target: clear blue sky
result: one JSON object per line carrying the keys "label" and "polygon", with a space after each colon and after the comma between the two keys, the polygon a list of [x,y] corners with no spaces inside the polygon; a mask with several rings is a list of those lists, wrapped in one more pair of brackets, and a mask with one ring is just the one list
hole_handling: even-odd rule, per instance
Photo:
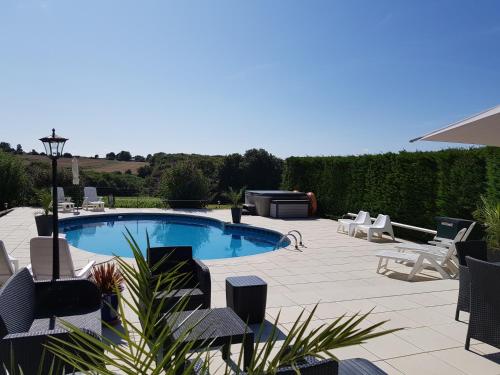
{"label": "clear blue sky", "polygon": [[225,154],[260,146],[279,156],[376,153],[386,151],[445,148],[451,145],[425,142],[409,144],[409,139],[500,103],[500,1],[400,1],[365,0],[321,1],[264,0],[238,1],[131,1],[1,0],[0,8],[0,139],[14,144],[21,143],[25,150],[43,150],[37,139],[55,127],[60,134],[70,138],[66,151],[76,154],[90,155],[125,149],[139,155],[161,151]]}

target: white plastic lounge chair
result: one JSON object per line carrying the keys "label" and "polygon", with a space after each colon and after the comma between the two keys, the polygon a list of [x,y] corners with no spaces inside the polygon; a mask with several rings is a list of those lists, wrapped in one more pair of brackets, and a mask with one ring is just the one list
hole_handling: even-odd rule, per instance
{"label": "white plastic lounge chair", "polygon": [[[53,241],[52,237],[35,237],[30,240],[31,271],[35,280],[52,280],[52,259],[53,249],[52,247]],[[59,238],[60,278],[88,278],[92,267],[95,263],[95,261],[90,261],[87,265],[77,272],[74,267],[69,247],[65,238]]]}
{"label": "white plastic lounge chair", "polygon": [[358,225],[367,224],[365,225],[371,224],[371,218],[368,212],[363,211],[359,211],[354,220],[350,219],[339,219],[338,222],[337,232],[348,233],[351,237],[354,233],[355,227]]}
{"label": "white plastic lounge chair", "polygon": [[388,262],[392,259],[397,262],[408,263],[412,263],[413,266],[408,276],[408,280],[411,281],[415,275],[421,272],[425,267],[433,267],[444,278],[454,277],[456,273],[452,275],[445,269],[451,264],[451,259],[455,251],[455,246],[454,244],[443,253],[435,253],[423,252],[419,253],[409,252],[403,252],[388,250],[381,251],[376,253],[376,256],[379,257],[379,261],[377,271],[379,274],[381,269],[387,269]]}
{"label": "white plastic lounge chair", "polygon": [[97,192],[95,187],[85,187],[84,190],[84,198],[82,206],[83,209],[88,210],[95,210],[104,211],[104,203],[102,200],[102,198],[97,196]]}
{"label": "white plastic lounge chair", "polygon": [[62,187],[57,187],[57,189],[58,209],[62,210],[63,212],[67,212],[73,210],[74,208],[74,203],[72,202],[70,197],[65,197],[64,190]]}
{"label": "white plastic lounge chair", "polygon": [[421,244],[413,243],[402,243],[397,245],[396,248],[401,251],[423,252],[440,253],[446,253],[448,248],[453,245],[457,242],[463,241],[467,232],[468,228],[462,228],[457,234],[454,239],[447,243],[441,243],[438,245]]}
{"label": "white plastic lounge chair", "polygon": [[423,244],[419,244],[411,243],[401,244],[395,247],[401,252],[407,252],[419,254],[427,254],[434,255],[438,257],[447,257],[446,264],[445,264],[454,274],[458,274],[458,265],[459,263],[457,257],[456,250],[453,251],[448,255],[450,248],[455,250],[455,244],[463,239],[468,228],[462,228],[457,234],[453,240],[448,245],[448,247],[440,246],[436,246]]}
{"label": "white plastic lounge chair", "polygon": [[4,284],[18,269],[18,260],[8,255],[5,247],[3,241],[0,240],[0,285]]}
{"label": "white plastic lounge chair", "polygon": [[379,214],[373,224],[368,224],[356,225],[354,232],[355,237],[359,232],[368,234],[367,235],[368,242],[372,240],[374,234],[378,233],[381,239],[383,234],[384,233],[388,233],[394,241],[395,239],[394,234],[391,222],[389,215]]}
{"label": "white plastic lounge chair", "polygon": [[[461,239],[456,240],[456,236],[454,239],[440,238],[436,237],[432,240],[427,242],[429,243],[427,244],[439,246],[443,247],[448,248],[452,242],[465,241],[466,241],[476,224],[476,222],[474,222],[466,229],[465,233]],[[460,233],[460,231],[456,234]]]}

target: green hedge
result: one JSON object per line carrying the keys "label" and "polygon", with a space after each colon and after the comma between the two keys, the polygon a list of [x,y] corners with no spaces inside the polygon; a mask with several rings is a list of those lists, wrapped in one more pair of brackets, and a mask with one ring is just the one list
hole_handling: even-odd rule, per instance
{"label": "green hedge", "polygon": [[0,211],[4,210],[6,203],[8,208],[18,205],[23,204],[26,197],[30,189],[30,183],[24,166],[20,160],[9,154],[2,151],[0,151]]}
{"label": "green hedge", "polygon": [[489,148],[453,149],[434,152],[406,152],[372,155],[337,157],[291,157],[287,159],[283,179],[283,188],[314,192],[318,198],[319,214],[326,216],[338,216],[363,209],[369,211],[373,217],[379,213],[389,214],[394,221],[430,228],[435,227],[434,217],[440,215],[470,219],[479,201],[480,195],[484,194],[498,200],[500,188],[500,148]]}

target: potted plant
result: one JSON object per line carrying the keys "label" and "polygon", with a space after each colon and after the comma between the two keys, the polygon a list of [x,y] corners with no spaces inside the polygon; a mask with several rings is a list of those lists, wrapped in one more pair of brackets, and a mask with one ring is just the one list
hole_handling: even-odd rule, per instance
{"label": "potted plant", "polygon": [[500,254],[500,202],[496,202],[493,200],[489,200],[482,196],[481,199],[481,203],[477,210],[474,213],[475,218],[483,223],[485,227],[486,236],[486,240],[488,244],[488,248],[494,253],[496,259]]}
{"label": "potted plant", "polygon": [[119,292],[123,291],[123,278],[122,274],[114,262],[109,262],[94,266],[91,272],[91,279],[97,286],[101,292],[103,303],[101,309],[101,319],[105,322],[113,325],[118,323],[120,319],[118,315]]}
{"label": "potted plant", "polygon": [[240,223],[241,219],[242,211],[240,204],[241,199],[245,188],[244,187],[237,191],[232,189],[234,188],[230,187],[228,192],[224,194],[226,198],[230,200],[232,206],[231,209],[232,219],[233,223]]}
{"label": "potted plant", "polygon": [[52,236],[53,215],[49,213],[52,211],[52,197],[49,191],[43,190],[38,193],[38,198],[42,209],[42,213],[38,215],[35,215],[35,219],[37,230],[39,236]]}

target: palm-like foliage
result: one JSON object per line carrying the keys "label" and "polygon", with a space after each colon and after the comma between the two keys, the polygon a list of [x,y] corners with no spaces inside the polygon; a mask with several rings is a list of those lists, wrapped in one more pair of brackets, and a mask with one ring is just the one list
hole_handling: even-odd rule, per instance
{"label": "palm-like foliage", "polygon": [[235,190],[231,187],[230,186],[228,192],[224,193],[224,195],[231,203],[233,208],[238,208],[243,195],[243,193],[245,189],[245,187],[243,187],[239,190]]}
{"label": "palm-like foliage", "polygon": [[[123,331],[103,323],[123,343],[118,345],[103,337],[97,338],[69,324],[64,323],[71,330],[74,342],[70,343],[55,340],[48,348],[57,356],[84,373],[99,374],[113,374],[117,372],[128,374],[192,374],[195,363],[202,363],[201,372],[206,372],[210,363],[208,352],[192,353],[193,346],[184,342],[186,337],[191,334],[194,327],[189,328],[177,341],[172,339],[172,331],[165,322],[173,314],[186,306],[186,299],[182,299],[165,314],[161,312],[166,300],[155,298],[159,291],[170,291],[186,280],[176,269],[171,273],[155,276],[155,267],[151,270],[129,231],[126,237],[134,255],[135,265],[119,257],[117,260],[130,294],[122,296],[119,288],[115,291],[121,296],[118,313],[123,323]],[[279,313],[276,319],[270,335],[266,340],[262,340],[264,330],[263,325],[257,335],[257,342],[250,367],[246,369],[248,374],[275,374],[281,366],[289,366],[296,367],[307,355],[319,358],[337,358],[330,351],[340,347],[360,344],[372,338],[396,331],[396,330],[378,331],[383,322],[360,329],[361,324],[369,314],[358,315],[348,318],[342,316],[330,324],[326,324],[314,329],[309,328],[315,312],[316,306],[302,323],[303,310],[284,341],[280,341],[277,328],[279,324]],[[236,362],[238,368],[242,370],[242,353]],[[233,373],[235,371],[227,365],[225,374]],[[134,321],[132,316],[136,316],[138,321]]]}
{"label": "palm-like foliage", "polygon": [[[171,341],[171,331],[165,320],[174,313],[182,309],[187,300],[183,299],[165,313],[162,312],[165,299],[154,298],[161,291],[169,291],[184,278],[175,270],[171,273],[154,276],[133,237],[128,231],[126,238],[133,252],[135,260],[134,265],[121,258],[116,258],[130,295],[125,297],[117,286],[115,292],[120,295],[118,311],[123,327],[119,329],[104,322],[103,325],[121,342],[118,344],[104,337],[96,337],[67,323],[63,322],[71,331],[73,342],[69,343],[54,339],[49,348],[54,354],[75,368],[85,373],[98,374],[113,374],[117,372],[125,374],[191,374],[194,364],[201,359],[202,353],[191,354],[191,344],[186,344],[182,341],[192,330],[188,330],[178,341]],[[75,355],[75,351],[82,355]]]}
{"label": "palm-like foliage", "polygon": [[[360,324],[365,320],[369,313],[361,315],[357,314],[348,318],[341,316],[329,324],[325,324],[310,330],[310,325],[318,305],[316,305],[305,320],[301,322],[305,309],[301,312],[283,342],[278,342],[278,333],[277,328],[280,316],[277,316],[268,339],[263,344],[259,344],[263,330],[261,329],[257,336],[257,342],[251,366],[246,373],[251,374],[275,374],[282,367],[289,367],[296,368],[308,356],[320,359],[330,358],[338,360],[331,351],[337,348],[361,344],[370,339],[394,332],[399,329],[377,331],[386,321],[371,325],[365,328],[360,328]],[[276,347],[279,349],[276,354]]]}
{"label": "palm-like foliage", "polygon": [[486,232],[488,244],[491,247],[496,248],[500,248],[500,202],[496,202],[488,199],[482,196],[480,205],[474,214],[475,217],[486,225]]}
{"label": "palm-like foliage", "polygon": [[41,190],[38,194],[38,198],[42,209],[44,214],[45,215],[49,215],[49,214],[52,210],[52,195],[50,191],[46,190]]}

